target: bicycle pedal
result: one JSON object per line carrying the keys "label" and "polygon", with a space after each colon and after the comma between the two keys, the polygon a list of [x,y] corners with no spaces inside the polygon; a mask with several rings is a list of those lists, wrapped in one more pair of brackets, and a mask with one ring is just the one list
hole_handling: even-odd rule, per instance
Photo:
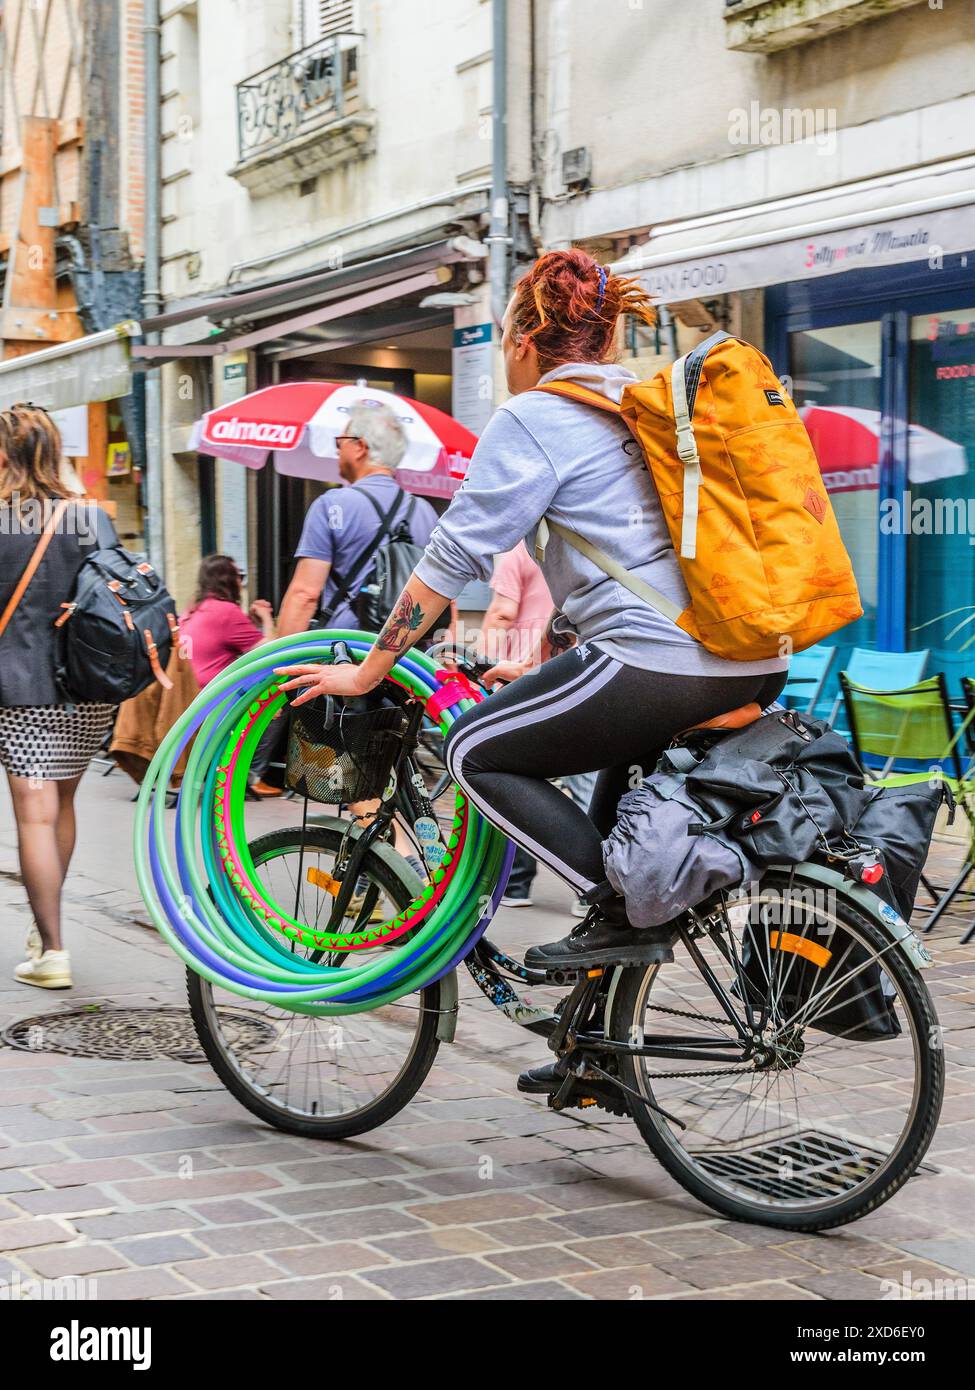
{"label": "bicycle pedal", "polygon": [[560,1101],[558,1093],[550,1094],[547,1099],[548,1107],[558,1112],[570,1109],[585,1109],[598,1108],[620,1117],[626,1117],[631,1114],[624,1095],[608,1087],[596,1086],[591,1083],[580,1081],[575,1088],[576,1092]]}

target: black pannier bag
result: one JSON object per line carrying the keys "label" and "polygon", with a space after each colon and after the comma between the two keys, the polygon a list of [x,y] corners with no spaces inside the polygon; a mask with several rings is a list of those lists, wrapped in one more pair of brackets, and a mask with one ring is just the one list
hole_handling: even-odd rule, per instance
{"label": "black pannier bag", "polygon": [[140,693],[155,680],[168,689],[172,685],[165,672],[178,631],[175,604],[152,565],[116,545],[97,548],[88,555],[77,576],[71,600],[63,604],[54,626],[57,630],[57,683],[63,699],[70,702],[91,701],[118,704]]}
{"label": "black pannier bag", "polygon": [[[719,889],[732,889],[757,878],[772,864],[798,865],[808,861],[845,866],[849,876],[864,883],[908,918],[944,790],[926,785],[895,789],[868,788],[848,743],[821,721],[775,709],[739,731],[695,730],[666,751],[653,775],[621,800],[617,825],[603,846],[608,881],[625,899],[628,918],[635,927],[660,926]],[[809,1025],[826,1032],[860,1040],[894,1037],[901,1030],[888,1002],[893,989],[875,961],[839,987],[823,1016]],[[814,960],[787,951],[789,993],[783,1004],[794,1012],[814,988],[828,988],[832,975],[846,974],[869,961],[867,952],[838,927],[826,956],[811,950]],[[747,979],[764,994],[767,975],[764,962],[780,953],[770,937],[763,942],[752,923],[743,962]],[[860,878],[856,865],[872,866],[876,860],[886,872],[877,880]]]}
{"label": "black pannier bag", "polygon": [[662,925],[719,889],[732,888],[756,878],[772,863],[800,864],[814,857],[859,817],[868,800],[860,770],[846,742],[821,723],[784,711],[772,711],[739,731],[695,730],[664,753],[654,773],[620,800],[617,823],[603,847],[607,880],[625,898],[628,919],[638,928]]}
{"label": "black pannier bag", "polygon": [[936,780],[895,787],[869,789],[869,800],[851,830],[851,836],[865,848],[876,849],[886,872],[872,888],[879,896],[896,908],[905,921],[910,921],[920,880],[939,810],[942,804],[949,804],[949,823],[953,822],[955,806],[951,791],[945,783]]}
{"label": "black pannier bag", "polygon": [[800,1023],[815,1030],[853,1041],[880,1041],[901,1035],[901,1027],[894,1008],[895,992],[885,972],[867,951],[839,926],[828,936],[819,932],[790,939],[788,921],[776,928],[760,922],[760,912],[753,912],[745,936],[742,963],[745,980],[754,987],[752,1003],[759,1007],[770,990],[770,979],[779,1002],[777,1012],[786,1022],[812,1000],[808,1015],[800,1019]]}

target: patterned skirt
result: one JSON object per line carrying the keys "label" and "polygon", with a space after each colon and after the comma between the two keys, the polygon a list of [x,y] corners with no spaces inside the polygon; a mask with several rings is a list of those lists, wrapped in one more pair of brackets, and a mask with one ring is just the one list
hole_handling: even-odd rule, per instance
{"label": "patterned skirt", "polygon": [[0,707],[0,763],[10,775],[41,780],[65,780],[81,775],[100,748],[113,723],[116,705],[83,701],[75,705],[14,706]]}

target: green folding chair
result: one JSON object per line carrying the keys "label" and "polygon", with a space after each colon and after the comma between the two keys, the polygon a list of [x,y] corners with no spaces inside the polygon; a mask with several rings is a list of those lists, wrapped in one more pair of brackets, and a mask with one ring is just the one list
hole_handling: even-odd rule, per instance
{"label": "green folding chair", "polygon": [[[840,673],[840,683],[853,749],[867,780],[874,786],[895,787],[930,781],[935,768],[969,821],[970,835],[964,866],[955,881],[946,888],[936,888],[922,875],[922,882],[936,904],[921,930],[929,932],[962,889],[975,868],[975,782],[963,756],[964,739],[975,723],[975,701],[956,730],[943,672],[899,690],[874,690],[854,683],[845,671]],[[895,764],[907,761],[927,764],[923,770],[894,772]],[[975,926],[964,937],[965,942],[975,933]]]}
{"label": "green folding chair", "polygon": [[[851,681],[864,688],[881,691],[907,688],[923,679],[929,656],[929,648],[905,652],[896,652],[854,647],[847,657],[844,671]],[[843,703],[843,697],[841,689],[836,697],[827,722],[834,728],[837,715]],[[839,730],[846,735],[848,730]]]}

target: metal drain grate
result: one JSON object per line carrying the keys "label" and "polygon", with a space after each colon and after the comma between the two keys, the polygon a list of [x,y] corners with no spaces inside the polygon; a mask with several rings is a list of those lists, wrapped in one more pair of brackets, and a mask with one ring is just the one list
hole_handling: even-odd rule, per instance
{"label": "metal drain grate", "polygon": [[[1,1038],[11,1047],[25,1051],[55,1053],[79,1057],[134,1061],[162,1059],[190,1063],[201,1063],[205,1060],[188,1010],[172,1007],[152,1007],[132,1008],[95,1006],[62,1013],[52,1013],[19,1020],[5,1029]],[[237,1055],[272,1043],[277,1035],[274,1026],[242,1010],[220,1008],[218,1012],[224,1033]]]}
{"label": "metal drain grate", "polygon": [[827,1199],[852,1188],[881,1166],[884,1157],[875,1151],[839,1136],[807,1131],[797,1135],[737,1151],[705,1151],[694,1154],[696,1163],[714,1176],[764,1196],[781,1200],[806,1199],[816,1195]]}

